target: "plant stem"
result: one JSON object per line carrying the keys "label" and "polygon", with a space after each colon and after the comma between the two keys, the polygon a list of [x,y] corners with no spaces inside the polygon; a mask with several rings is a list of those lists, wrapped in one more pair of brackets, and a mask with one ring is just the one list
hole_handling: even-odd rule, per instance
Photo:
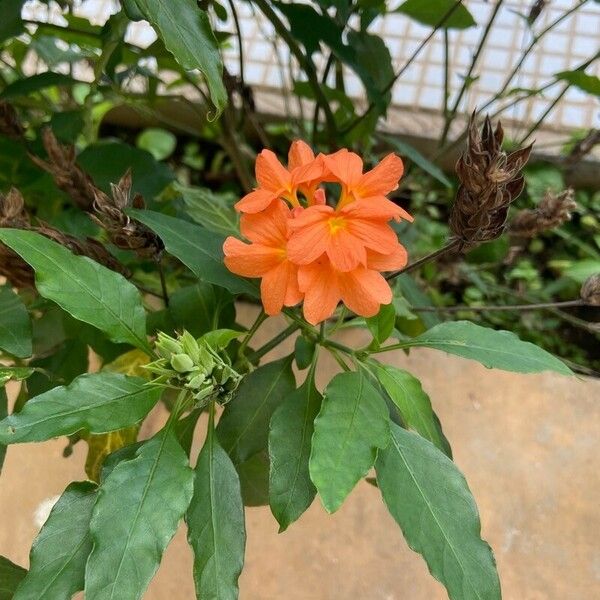
{"label": "plant stem", "polygon": [[165,275],[161,259],[157,257],[156,262],[159,274],[162,292],[162,297],[165,303],[165,305],[168,309],[170,301],[166,283]]}
{"label": "plant stem", "polygon": [[480,312],[491,311],[523,311],[554,308],[561,308],[583,306],[588,306],[582,299],[573,300],[558,302],[538,303],[515,305],[499,305],[477,306],[460,305],[443,307],[444,306],[434,307],[427,306],[415,307],[411,307],[410,311],[421,312],[449,312],[472,311]]}
{"label": "plant stem", "polygon": [[449,33],[447,28],[444,28],[443,32],[444,46],[444,94],[442,111],[445,119],[447,119],[449,111],[449,106],[450,88],[449,84],[450,78],[450,68]]}
{"label": "plant stem", "polygon": [[281,343],[301,327],[297,323],[293,323],[260,348],[247,357],[251,361],[258,360]]}
{"label": "plant stem", "polygon": [[347,372],[351,370],[349,366],[347,364],[342,358],[339,354],[334,348],[328,347],[327,349],[329,352],[340,366],[342,370]]}
{"label": "plant stem", "polygon": [[446,141],[450,128],[459,108],[461,100],[471,83],[472,74],[483,51],[488,37],[500,9],[504,0],[497,0],[482,34],[468,70],[464,78],[463,83],[451,109],[446,116],[441,138],[438,146],[443,146]]}
{"label": "plant stem", "polygon": [[[461,5],[463,0],[456,0],[452,7],[443,15],[438,23],[434,27],[430,33],[419,45],[405,63],[389,82],[381,92],[382,97],[391,90],[396,82],[410,66],[423,49],[434,36],[435,34]],[[356,119],[340,132],[341,135],[345,135],[351,131],[361,123],[366,118],[367,118],[377,105],[377,102],[371,102],[365,112]]]}
{"label": "plant stem", "polygon": [[291,52],[304,70],[318,102],[321,104],[324,110],[328,135],[330,143],[334,149],[336,145],[336,127],[335,118],[319,82],[314,64],[311,58],[303,52],[293,36],[271,6],[267,0],[253,0],[260,10],[271,23],[277,33],[287,44]]}
{"label": "plant stem", "polygon": [[228,0],[228,4],[230,8],[234,22],[236,31],[236,35],[239,48],[239,74],[242,87],[245,87],[244,66],[244,54],[240,24],[238,14],[233,0]]}
{"label": "plant stem", "polygon": [[242,341],[238,350],[238,355],[242,357],[248,344],[262,323],[268,318],[263,309],[258,314],[256,319],[246,335]]}
{"label": "plant stem", "polygon": [[449,252],[458,248],[461,243],[459,239],[454,239],[443,247],[429,254],[399,270],[391,273],[386,276],[386,280],[389,281],[402,274],[410,272],[422,266],[422,265],[432,261]]}

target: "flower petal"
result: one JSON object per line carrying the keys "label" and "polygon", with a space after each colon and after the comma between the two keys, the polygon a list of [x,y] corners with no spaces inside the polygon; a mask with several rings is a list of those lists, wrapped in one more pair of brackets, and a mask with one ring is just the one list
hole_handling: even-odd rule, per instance
{"label": "flower petal", "polygon": [[274,152],[264,149],[257,157],[255,167],[256,179],[260,187],[279,195],[291,187],[291,177],[289,172],[278,160]]}
{"label": "flower petal", "polygon": [[349,216],[358,216],[371,219],[381,219],[388,220],[393,219],[400,220],[402,218],[412,222],[414,220],[412,216],[402,208],[384,196],[370,196],[355,201],[345,205],[339,212]]}
{"label": "flower petal", "polygon": [[360,181],[362,176],[363,162],[361,158],[356,154],[345,149],[341,149],[335,153],[324,157],[325,165],[335,179],[349,188],[354,186]]}
{"label": "flower petal", "polygon": [[408,259],[407,251],[399,242],[396,249],[396,251],[386,255],[371,251],[372,250],[367,251],[367,267],[370,269],[382,272],[387,271],[393,271],[401,269],[406,266]]}
{"label": "flower petal", "polygon": [[288,220],[291,216],[291,211],[287,205],[283,200],[277,199],[270,204],[267,208],[259,213],[253,214],[243,214],[240,220],[240,230],[243,236],[253,242],[281,249],[285,248],[287,241],[287,224]]}
{"label": "flower petal", "polygon": [[306,320],[314,326],[332,315],[341,297],[336,276],[326,259],[305,266],[301,266],[298,271],[298,280],[300,288],[304,293],[303,313]]}
{"label": "flower petal", "polygon": [[[260,288],[262,302],[266,313],[271,316],[279,314],[285,302],[288,291],[289,281],[291,272],[289,261],[284,260],[274,268],[265,273],[262,279]],[[294,286],[297,288],[297,281]]]}
{"label": "flower petal", "polygon": [[277,195],[270,191],[261,189],[256,189],[246,195],[235,204],[235,209],[240,212],[251,213],[257,213],[267,208],[273,201],[277,199]]}
{"label": "flower petal", "polygon": [[389,254],[395,250],[398,242],[397,236],[393,229],[386,223],[381,221],[366,219],[355,218],[353,219],[348,219],[346,227],[348,233],[354,237],[356,244],[361,244],[365,247],[377,252],[384,254]]}
{"label": "flower petal", "polygon": [[398,183],[404,171],[403,161],[396,154],[389,154],[371,170],[365,173],[361,178],[354,190],[355,194],[359,197],[386,195],[398,187]]}
{"label": "flower petal", "polygon": [[288,169],[291,171],[298,167],[302,166],[314,161],[315,157],[313,150],[307,143],[301,140],[294,140],[291,145],[288,154]]}
{"label": "flower petal", "polygon": [[346,272],[356,268],[361,265],[366,266],[367,255],[364,243],[361,243],[349,230],[341,229],[334,234],[330,234],[326,250],[333,267],[337,270]]}
{"label": "flower petal", "polygon": [[279,265],[284,258],[283,251],[259,244],[247,244],[235,238],[230,236],[225,241],[223,245],[223,251],[225,255],[224,263],[230,271],[236,274],[248,277],[260,277],[270,270]]}
{"label": "flower petal", "polygon": [[359,316],[370,317],[378,313],[381,304],[389,304],[392,300],[392,293],[389,285],[382,275],[375,271],[364,268],[358,268],[356,270],[338,275],[341,292],[342,300],[347,307]]}
{"label": "flower petal", "polygon": [[303,210],[287,223],[291,233],[287,246],[287,254],[289,259],[296,264],[308,264],[319,258],[326,250],[330,235],[328,220],[333,212],[332,207],[316,205]]}

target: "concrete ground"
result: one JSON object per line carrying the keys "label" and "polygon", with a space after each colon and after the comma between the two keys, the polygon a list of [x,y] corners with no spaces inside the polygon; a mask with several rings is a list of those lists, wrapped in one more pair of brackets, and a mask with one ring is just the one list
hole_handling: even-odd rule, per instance
{"label": "concrete ground", "polygon": [[[600,487],[598,461],[600,414],[600,381],[561,377],[553,374],[521,375],[485,369],[478,364],[428,350],[416,350],[408,357],[399,352],[385,355],[385,361],[407,368],[422,380],[453,448],[456,463],[464,473],[480,509],[483,534],[495,551],[505,600],[589,600],[600,597]],[[240,580],[241,600],[435,600],[447,598],[443,587],[431,578],[422,559],[408,548],[399,530],[383,506],[377,489],[361,482],[337,514],[328,517],[317,500],[304,516],[285,533],[278,536],[276,524],[267,507],[247,509],[248,537],[246,567]],[[0,554],[26,567],[29,548],[37,530],[34,513],[74,479],[83,479],[84,447],[79,445],[70,459],[62,459],[63,439],[40,444],[17,445],[9,449],[0,484]],[[166,552],[163,562],[144,599],[150,600],[193,600],[191,557],[182,527]],[[269,339],[282,325],[273,318],[263,325],[256,343]],[[334,362],[326,360],[317,378],[323,386],[337,369]],[[345,344],[361,343],[363,334],[349,330],[339,337]],[[155,411],[147,427],[147,433],[161,423],[163,415]],[[251,316],[245,308],[239,320],[246,324]],[[198,428],[197,447],[203,436],[202,423]]]}

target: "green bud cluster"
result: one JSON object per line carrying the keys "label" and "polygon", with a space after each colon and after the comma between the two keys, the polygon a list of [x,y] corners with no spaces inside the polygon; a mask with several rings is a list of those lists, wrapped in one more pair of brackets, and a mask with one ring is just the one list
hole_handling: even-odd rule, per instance
{"label": "green bud cluster", "polygon": [[188,389],[196,401],[202,405],[213,399],[225,405],[231,398],[238,386],[242,376],[233,369],[228,356],[220,347],[214,349],[204,336],[196,340],[188,331],[184,331],[175,338],[162,332],[158,333],[155,348],[159,358],[145,367],[158,376],[153,382],[159,384],[168,384]]}

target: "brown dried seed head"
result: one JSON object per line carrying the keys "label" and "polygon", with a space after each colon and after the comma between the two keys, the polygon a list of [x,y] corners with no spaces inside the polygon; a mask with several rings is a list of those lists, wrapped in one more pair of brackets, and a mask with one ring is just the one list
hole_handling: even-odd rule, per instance
{"label": "brown dried seed head", "polygon": [[6,195],[0,194],[0,227],[7,227],[22,228],[29,224],[29,217],[26,212],[23,197],[19,191],[13,186]]}
{"label": "brown dried seed head", "polygon": [[600,306],[600,272],[588,278],[581,288],[580,295],[583,301],[594,306]]}
{"label": "brown dried seed head", "polygon": [[16,111],[13,106],[5,101],[0,101],[0,134],[14,140],[18,140],[22,138],[24,134],[24,129],[20,122]]}
{"label": "brown dried seed head", "polygon": [[97,188],[95,186],[90,176],[77,165],[74,147],[60,144],[49,127],[42,130],[42,141],[48,156],[47,161],[30,154],[31,160],[38,166],[52,175],[57,186],[69,195],[77,205],[84,210],[91,210]]}
{"label": "brown dried seed head", "polygon": [[456,172],[461,184],[457,192],[450,219],[450,227],[453,235],[461,241],[463,247],[467,247],[498,238],[504,232],[509,206],[523,190],[524,180],[520,173],[529,158],[531,146],[516,151],[508,155],[500,149],[504,135],[500,122],[494,129],[487,116],[480,133],[473,116],[469,126],[467,149],[459,159],[456,166]]}
{"label": "brown dried seed head", "polygon": [[543,199],[535,209],[527,209],[519,211],[512,220],[509,227],[511,235],[515,237],[532,238],[544,231],[558,227],[571,219],[571,213],[578,207],[574,199],[574,193],[572,189],[567,189],[557,195],[548,190]]}

